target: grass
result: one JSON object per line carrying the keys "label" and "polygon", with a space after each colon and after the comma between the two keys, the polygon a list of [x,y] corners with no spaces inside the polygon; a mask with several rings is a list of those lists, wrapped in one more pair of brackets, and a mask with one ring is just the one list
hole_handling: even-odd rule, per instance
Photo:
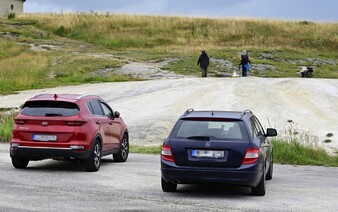
{"label": "grass", "polygon": [[11,139],[12,135],[12,131],[14,124],[14,118],[17,114],[16,112],[6,111],[8,112],[2,111],[0,109],[0,142],[9,142]]}
{"label": "grass", "polygon": [[[300,66],[313,66],[315,70],[314,78],[338,78],[337,60],[338,56],[338,23],[321,23],[251,19],[221,19],[178,17],[102,14],[91,13],[52,14],[23,14],[11,19],[0,19],[0,33],[6,36],[0,36],[0,94],[8,94],[21,90],[87,83],[124,81],[135,80],[127,76],[116,76],[114,71],[129,61],[161,61],[167,58],[177,58],[176,62],[168,64],[165,69],[184,75],[200,76],[200,72],[196,62],[201,49],[206,49],[210,56],[217,59],[230,61],[237,70],[240,52],[244,49],[248,49],[254,68],[256,64],[273,66],[277,70],[255,71],[252,75],[262,77],[297,77],[296,72],[300,70]],[[32,51],[29,45],[41,45],[50,44],[56,46],[56,50],[37,52]],[[216,73],[226,68],[216,62],[210,62],[209,73]],[[88,54],[98,53],[111,54],[115,58],[106,58],[94,57]],[[273,55],[268,58],[261,58],[263,54]],[[104,74],[106,69],[110,70],[109,74]],[[309,57],[320,62],[315,63]]]}
{"label": "grass", "polygon": [[[129,77],[121,75],[115,75],[114,71],[125,64],[126,60],[114,60],[107,58],[103,58],[92,56],[87,54],[91,53],[95,55],[101,53],[100,49],[87,44],[74,41],[64,40],[48,32],[35,27],[32,22],[23,22],[11,20],[6,20],[0,23],[0,31],[6,33],[11,36],[11,39],[0,37],[0,47],[2,51],[0,51],[0,94],[9,94],[21,90],[53,87],[56,86],[80,84],[86,83],[105,82],[127,81],[134,80]],[[45,44],[53,45],[58,49],[54,51],[31,51],[30,46],[44,45]],[[15,38],[15,42],[11,40]]]}
{"label": "grass", "polygon": [[329,155],[326,151],[320,148],[314,148],[306,146],[294,140],[294,141],[290,142],[286,142],[282,140],[275,139],[271,141],[274,146],[274,162],[283,164],[302,165],[306,165],[327,166],[331,166],[338,167],[338,155],[334,156]]}
{"label": "grass", "polygon": [[133,153],[150,154],[160,154],[161,152],[161,146],[146,146],[134,145],[130,145],[130,152]]}
{"label": "grass", "polygon": [[338,49],[337,36],[338,24],[332,23],[318,23],[252,19],[221,19],[155,16],[126,15],[112,14],[112,15],[93,13],[71,13],[67,14],[31,14],[18,17],[22,20],[36,21],[39,27],[59,35],[71,38],[79,39],[113,48],[151,48],[164,47],[168,49],[173,49],[184,46],[185,51],[194,51],[201,48],[216,49],[234,47],[246,48],[285,49],[297,50],[312,49],[323,51],[330,51]]}

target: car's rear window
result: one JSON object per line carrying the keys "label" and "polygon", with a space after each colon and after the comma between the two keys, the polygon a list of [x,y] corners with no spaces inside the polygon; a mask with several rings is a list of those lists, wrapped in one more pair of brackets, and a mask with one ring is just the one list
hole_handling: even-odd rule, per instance
{"label": "car's rear window", "polygon": [[245,126],[244,122],[239,120],[222,121],[206,120],[180,120],[176,126],[176,130],[174,130],[173,135],[176,138],[180,138],[199,137],[197,136],[204,137],[208,137],[211,139],[234,140],[248,140],[248,135]]}
{"label": "car's rear window", "polygon": [[30,101],[25,103],[21,111],[22,114],[29,116],[73,116],[78,114],[80,110],[77,104],[69,102],[59,101]]}

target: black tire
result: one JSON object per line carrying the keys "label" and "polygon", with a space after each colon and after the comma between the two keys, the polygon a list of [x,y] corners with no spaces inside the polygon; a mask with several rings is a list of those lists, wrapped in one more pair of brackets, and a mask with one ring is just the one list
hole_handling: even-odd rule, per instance
{"label": "black tire", "polygon": [[252,194],[256,196],[263,196],[265,195],[266,187],[266,181],[265,170],[264,170],[263,174],[259,183],[257,186],[252,188]]}
{"label": "black tire", "polygon": [[29,162],[29,160],[24,158],[17,158],[13,157],[11,158],[13,166],[18,169],[25,169],[27,166]]}
{"label": "black tire", "polygon": [[99,170],[101,164],[101,160],[102,150],[101,143],[97,140],[96,140],[93,147],[92,148],[90,153],[90,157],[84,161],[84,163],[86,171],[90,172],[94,172]]}
{"label": "black tire", "polygon": [[271,180],[273,175],[273,158],[271,158],[270,166],[266,176],[266,180]]}
{"label": "black tire", "polygon": [[122,140],[120,149],[118,153],[117,154],[113,154],[113,157],[116,162],[125,162],[127,160],[129,153],[129,141],[127,136],[125,135],[124,135]]}
{"label": "black tire", "polygon": [[177,188],[177,184],[176,184],[169,182],[165,181],[162,177],[161,179],[161,183],[162,189],[164,192],[175,192]]}

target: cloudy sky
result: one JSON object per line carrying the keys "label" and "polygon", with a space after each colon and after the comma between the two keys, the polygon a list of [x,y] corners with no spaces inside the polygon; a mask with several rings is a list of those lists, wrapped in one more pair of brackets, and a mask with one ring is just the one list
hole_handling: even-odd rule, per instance
{"label": "cloudy sky", "polygon": [[51,12],[55,13],[64,12],[87,12],[91,11],[116,13],[133,14],[162,15],[175,15],[201,17],[214,17],[218,18],[229,17],[248,17],[270,19],[280,19],[301,21],[305,20],[309,21],[328,22],[338,22],[338,0],[26,0],[24,9],[26,13],[45,12]]}

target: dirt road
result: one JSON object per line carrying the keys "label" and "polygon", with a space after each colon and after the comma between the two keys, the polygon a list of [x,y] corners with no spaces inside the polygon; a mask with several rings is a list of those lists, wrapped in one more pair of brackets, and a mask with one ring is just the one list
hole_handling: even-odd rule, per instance
{"label": "dirt road", "polygon": [[[135,144],[146,145],[160,144],[165,139],[176,120],[186,109],[191,108],[198,110],[238,110],[251,109],[263,123],[264,127],[276,127],[281,134],[291,131],[304,140],[317,140],[321,143],[327,140],[325,147],[331,151],[338,147],[338,80],[330,79],[322,79],[280,78],[276,79],[249,77],[247,78],[191,78],[156,80],[136,82],[107,83],[93,84],[24,91],[16,95],[0,96],[0,108],[9,107],[19,107],[24,101],[38,93],[64,93],[95,94],[99,95],[109,102],[113,109],[120,111],[130,130],[131,142]],[[332,133],[333,137],[326,137],[327,133]]]}

